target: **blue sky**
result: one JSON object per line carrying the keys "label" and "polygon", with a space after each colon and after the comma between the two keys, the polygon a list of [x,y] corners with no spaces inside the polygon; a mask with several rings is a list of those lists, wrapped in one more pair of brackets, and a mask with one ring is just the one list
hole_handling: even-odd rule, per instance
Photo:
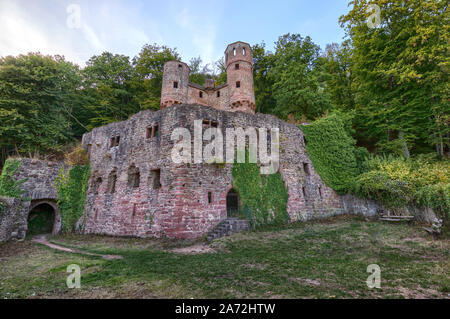
{"label": "blue sky", "polygon": [[200,56],[205,63],[211,63],[221,57],[227,44],[239,40],[252,44],[265,42],[268,49],[272,49],[274,43],[280,35],[290,32],[311,36],[314,42],[324,48],[326,44],[333,42],[341,42],[344,34],[338,23],[339,17],[349,11],[348,4],[349,0],[306,0],[252,1],[180,0],[176,1],[132,0],[124,1],[118,0],[0,0],[0,56],[13,55],[38,51],[45,54],[62,54],[69,60],[81,65],[91,56],[106,51],[123,54],[132,57],[138,54],[143,45],[147,43],[163,44],[176,48],[186,63],[193,57]]}

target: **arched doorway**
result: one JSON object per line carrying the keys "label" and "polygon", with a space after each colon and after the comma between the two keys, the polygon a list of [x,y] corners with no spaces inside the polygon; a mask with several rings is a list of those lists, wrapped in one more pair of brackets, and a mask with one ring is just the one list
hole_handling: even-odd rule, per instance
{"label": "arched doorway", "polygon": [[29,212],[27,220],[27,236],[33,236],[41,234],[52,234],[54,235],[58,233],[61,227],[61,218],[59,210],[55,202],[48,200],[36,200],[31,203]]}
{"label": "arched doorway", "polygon": [[231,218],[234,217],[239,217],[239,196],[236,190],[235,189],[231,189],[227,194],[226,201],[227,213],[227,217]]}

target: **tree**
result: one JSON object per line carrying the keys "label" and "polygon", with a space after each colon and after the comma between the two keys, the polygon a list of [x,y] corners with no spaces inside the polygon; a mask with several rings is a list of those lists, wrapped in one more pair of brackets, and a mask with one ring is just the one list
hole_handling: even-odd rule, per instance
{"label": "tree", "polygon": [[0,59],[0,123],[0,136],[1,160],[2,164],[7,155],[14,151],[18,154],[27,154],[54,153],[60,151],[63,145],[73,139],[73,105],[77,105],[77,90],[81,84],[81,79],[78,67],[66,61],[60,56],[44,56],[38,53],[31,53],[16,57],[8,56]]}
{"label": "tree", "polygon": [[100,55],[91,57],[88,61],[87,65],[83,71],[85,91],[88,97],[88,105],[85,107],[91,112],[92,116],[89,121],[88,129],[91,129],[98,126],[126,119],[130,115],[139,111],[139,106],[135,98],[132,81],[136,76],[134,68],[131,64],[128,57],[121,55],[114,55],[108,52],[105,52]]}
{"label": "tree", "polygon": [[[434,143],[438,154],[443,155],[445,149],[449,149],[450,131],[448,67],[450,60],[447,52],[449,39],[449,19],[446,1],[436,0],[424,1],[418,0],[404,1],[382,0],[378,1],[366,0],[355,0],[350,2],[353,6],[352,10],[340,19],[341,23],[346,29],[353,45],[353,68],[357,127],[361,139],[377,141],[379,151],[384,152],[399,153],[407,156],[412,152],[429,151]],[[366,21],[373,12],[367,9],[374,4],[380,5],[380,25],[376,28],[370,28]]]}
{"label": "tree", "polygon": [[273,82],[273,97],[277,103],[273,113],[285,119],[289,116],[293,116],[296,121],[318,118],[328,110],[332,108],[331,98],[325,88],[324,61],[319,58],[320,51],[320,47],[313,43],[310,37],[303,38],[300,34],[287,34],[280,37],[276,44],[276,50],[273,59],[273,65],[269,71],[269,77]]}
{"label": "tree", "polygon": [[136,99],[140,109],[149,109],[158,110],[160,106],[160,102],[163,70],[164,63],[173,60],[180,60],[180,57],[176,50],[163,46],[159,46],[155,44],[151,45],[147,44],[142,49],[138,56],[134,58],[133,63],[135,67],[137,76],[133,82],[133,86],[136,92]]}
{"label": "tree", "polygon": [[255,96],[256,112],[267,113],[272,113],[276,105],[276,101],[272,94],[273,78],[269,77],[270,70],[273,66],[274,62],[274,57],[272,53],[265,50],[265,43],[263,43],[252,46],[253,56],[254,67],[253,65],[254,80]]}
{"label": "tree", "polygon": [[352,50],[350,41],[346,40],[341,44],[334,43],[327,45],[324,54],[327,90],[330,93],[331,99],[338,109],[344,111],[350,111],[354,109],[355,105],[355,100],[354,91],[352,87],[353,82],[352,65]]}

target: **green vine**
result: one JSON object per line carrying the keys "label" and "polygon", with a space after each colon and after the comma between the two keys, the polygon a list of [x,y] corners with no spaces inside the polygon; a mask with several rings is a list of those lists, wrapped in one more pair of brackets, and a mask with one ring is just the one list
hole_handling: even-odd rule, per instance
{"label": "green vine", "polygon": [[9,159],[6,161],[0,176],[0,196],[2,196],[21,199],[25,200],[23,197],[24,191],[20,188],[27,179],[19,180],[14,179],[14,175],[17,171],[21,165],[21,161],[17,160]]}
{"label": "green vine", "polygon": [[90,170],[89,165],[84,165],[82,166],[74,166],[66,173],[64,172],[64,168],[61,169],[59,175],[55,181],[58,194],[58,206],[61,212],[62,224],[62,232],[73,232],[77,222],[81,217],[84,210],[88,186],[88,182],[90,175]]}
{"label": "green vine", "polygon": [[300,126],[306,137],[306,149],[315,169],[327,185],[342,194],[350,191],[353,187],[354,181],[363,169],[363,161],[368,155],[368,151],[363,148],[356,148],[356,143],[349,133],[346,128],[346,119],[338,114],[331,114],[330,116],[319,119],[306,126]]}
{"label": "green vine", "polygon": [[286,190],[280,173],[265,175],[260,175],[260,169],[256,163],[249,163],[248,158],[248,154],[246,151],[246,163],[235,163],[232,168],[233,184],[234,189],[238,192],[242,202],[241,213],[249,220],[252,227],[255,228],[263,225],[274,224],[281,224],[289,222],[289,216],[287,212],[287,208],[288,194]]}

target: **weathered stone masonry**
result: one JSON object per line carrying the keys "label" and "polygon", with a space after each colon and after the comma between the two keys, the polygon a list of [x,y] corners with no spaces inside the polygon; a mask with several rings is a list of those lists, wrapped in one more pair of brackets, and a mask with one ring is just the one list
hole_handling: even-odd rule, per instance
{"label": "weathered stone masonry", "polygon": [[[170,138],[172,131],[178,127],[188,128],[193,136],[194,120],[211,120],[217,123],[224,136],[226,128],[249,127],[280,128],[280,172],[289,191],[288,211],[292,220],[303,220],[342,212],[342,203],[339,196],[321,181],[304,149],[303,134],[299,128],[270,115],[222,111],[199,105],[177,105],[158,111],[143,111],[133,116],[129,120],[97,128],[83,137],[83,145],[90,150],[91,174],[86,207],[86,232],[125,236],[160,236],[194,238],[203,235],[227,216],[226,209],[226,195],[232,187],[231,164],[222,165],[212,164],[175,164],[170,157],[174,143]],[[158,135],[153,137],[150,133],[153,127],[158,127]],[[120,141],[117,146],[114,142],[118,136]],[[209,203],[208,193],[213,201]]]}
{"label": "weathered stone masonry", "polygon": [[[376,203],[348,196],[340,197],[322,182],[306,152],[304,135],[297,126],[283,121],[274,116],[254,113],[255,107],[252,52],[249,44],[242,42],[235,42],[227,47],[225,53],[227,84],[216,87],[210,78],[203,87],[189,82],[189,67],[180,61],[168,61],[164,66],[161,106],[159,111],[143,111],[134,115],[130,119],[97,128],[84,135],[82,142],[89,155],[91,172],[84,213],[77,225],[86,225],[82,231],[86,233],[141,237],[195,238],[205,235],[227,217],[227,194],[232,188],[232,164],[176,164],[172,161],[171,154],[175,141],[171,141],[171,134],[175,128],[187,128],[194,137],[194,120],[202,120],[203,128],[216,127],[223,132],[225,150],[226,128],[278,128],[280,132],[280,165],[279,170],[289,194],[287,208],[291,221],[328,217],[346,212],[374,216],[381,209]],[[61,217],[57,205],[57,192],[53,182],[62,168],[66,171],[70,168],[61,163],[22,159],[22,164],[14,177],[18,180],[27,179],[22,188],[29,200],[25,201],[5,198],[0,199],[6,204],[6,210],[0,217],[0,241],[26,237],[28,213],[35,207],[43,203],[49,204],[55,211],[53,234],[61,229]],[[203,145],[211,143],[203,140]]]}
{"label": "weathered stone masonry", "polygon": [[66,173],[69,167],[60,162],[45,161],[33,159],[22,158],[17,160],[21,163],[18,169],[13,176],[16,180],[25,181],[21,188],[24,192],[23,195],[24,200],[9,198],[2,198],[2,201],[6,203],[6,211],[0,215],[0,241],[5,241],[11,239],[21,239],[25,238],[28,228],[27,222],[29,213],[36,207],[42,204],[49,204],[54,210],[53,234],[57,234],[61,228],[61,216],[57,204],[58,195],[55,185],[55,180],[58,176],[62,168]]}

